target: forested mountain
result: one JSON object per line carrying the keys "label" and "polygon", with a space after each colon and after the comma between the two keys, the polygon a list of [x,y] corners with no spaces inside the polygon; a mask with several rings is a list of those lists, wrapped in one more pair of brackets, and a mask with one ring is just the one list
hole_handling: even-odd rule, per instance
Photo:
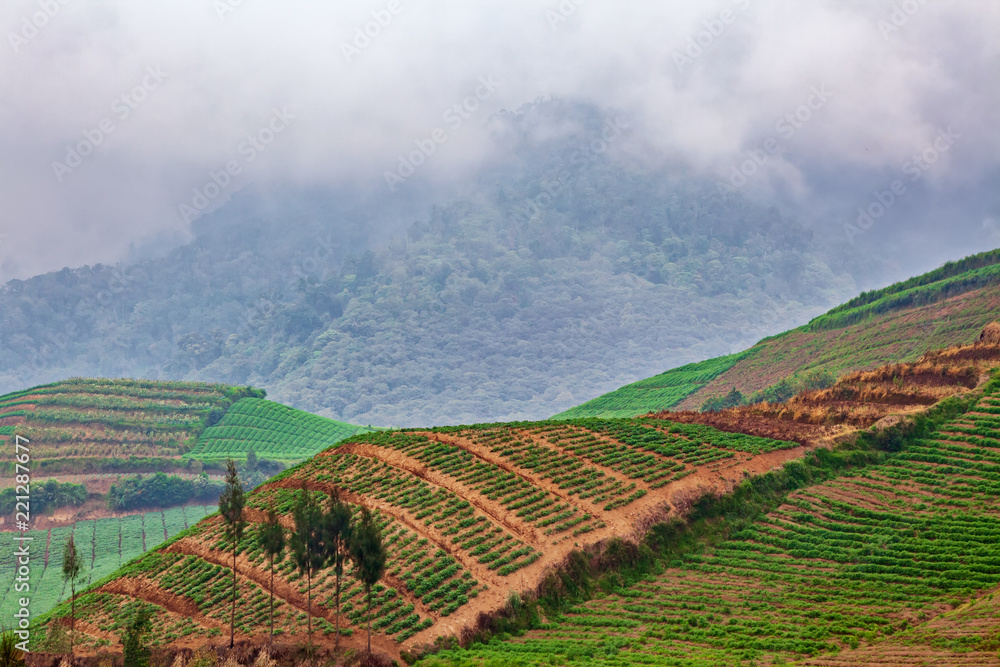
{"label": "forested mountain", "polygon": [[[493,120],[508,158],[485,167],[465,195],[423,210],[399,194],[371,197],[316,191],[271,197],[249,192],[193,225],[194,240],[163,255],[122,266],[69,269],[5,285],[0,293],[0,392],[72,375],[135,376],[260,385],[278,401],[334,418],[374,425],[436,424],[545,417],[621,385],[680,364],[746,348],[761,337],[797,325],[856,292],[852,277],[820,251],[810,232],[779,214],[672,169],[647,167],[613,150],[593,150],[607,120],[592,111],[544,102]],[[528,134],[563,121],[544,141]]]}

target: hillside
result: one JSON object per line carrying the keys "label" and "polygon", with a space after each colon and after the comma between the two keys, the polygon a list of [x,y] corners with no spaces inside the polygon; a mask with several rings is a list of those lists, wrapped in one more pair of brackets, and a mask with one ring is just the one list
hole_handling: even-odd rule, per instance
{"label": "hillside", "polygon": [[803,377],[812,372],[827,371],[837,375],[890,363],[912,361],[928,350],[968,343],[1000,310],[1000,251],[994,250],[953,262],[921,276],[863,294],[796,329],[764,339],[746,351],[677,368],[621,388],[556,415],[556,419],[595,416],[634,416],[666,409],[698,409],[707,398],[725,394],[734,387],[746,397],[788,378]]}
{"label": "hillside", "polygon": [[[74,379],[24,390],[0,397],[0,444],[13,453],[12,440],[20,435],[30,451],[32,526],[29,536],[45,546],[40,566],[32,570],[32,583],[38,592],[32,599],[34,613],[43,613],[66,597],[59,569],[63,545],[71,531],[86,562],[85,581],[96,580],[190,526],[214,509],[219,490],[210,484],[187,500],[166,491],[159,502],[141,502],[128,509],[109,507],[109,492],[121,479],[161,472],[192,479],[205,469],[217,484],[227,457],[242,462],[252,447],[260,458],[288,464],[304,460],[344,438],[367,429],[307,414],[260,398],[264,393],[250,388],[196,383],[124,380]],[[13,498],[0,521],[0,595],[0,616],[13,612],[16,596],[4,572],[12,572],[15,564],[11,543],[13,526]],[[54,481],[80,493],[43,504],[43,498]],[[14,492],[13,457],[1,463],[5,471],[0,488]]]}
{"label": "hillside", "polygon": [[[851,665],[996,665],[995,593],[1000,583],[995,545],[1000,533],[996,470],[1000,462],[1000,382],[992,380],[976,400],[932,431],[869,465],[844,470],[823,482],[798,488],[756,521],[735,525],[732,533],[706,550],[681,552],[664,571],[638,577],[633,585],[616,587],[612,594],[568,608],[566,613],[524,636],[436,656],[427,665],[481,664],[483,660],[555,661],[560,664],[659,664],[668,665],[764,664]],[[788,481],[786,476],[806,473],[810,465],[798,465],[760,482],[758,489]]]}
{"label": "hillside", "polygon": [[[851,432],[900,414],[916,414],[947,398],[966,407],[980,398],[976,389],[987,371],[1000,361],[1000,345],[980,344],[940,352],[935,361],[896,366],[842,380],[824,395],[811,397],[813,410],[844,419],[788,419],[783,438],[773,423],[753,426],[745,433],[661,418],[571,420],[490,424],[370,433],[354,436],[270,480],[248,496],[253,524],[242,544],[239,562],[241,611],[236,634],[245,639],[255,636],[267,614],[267,572],[257,536],[264,511],[273,503],[291,528],[290,510],[302,485],[321,498],[336,485],[350,503],[374,509],[389,545],[387,576],[379,586],[374,614],[379,650],[395,655],[476,626],[480,614],[502,612],[512,591],[534,592],[575,553],[599,560],[615,539],[642,541],[650,529],[704,510],[706,496],[746,493],[745,477],[763,475],[793,459],[785,471],[805,470],[796,480],[823,479],[830,461],[882,462],[888,455],[877,449],[829,455],[826,449],[851,440]],[[110,638],[122,611],[145,606],[155,612],[158,643],[199,642],[221,634],[229,615],[223,583],[232,575],[218,516],[208,518],[95,585],[77,600],[87,645],[93,651]],[[278,566],[276,624],[287,638],[299,640],[305,624],[306,587],[287,558]],[[986,398],[974,411],[948,426],[949,439],[958,442],[960,430],[978,438],[988,430],[993,398]],[[314,604],[327,645],[333,624],[330,569],[314,578]],[[359,586],[352,583],[344,598],[350,645],[358,645],[362,622]],[[599,619],[590,625],[606,635],[612,627],[635,628],[638,623],[623,617],[619,625]],[[486,650],[520,650],[517,644],[493,643]],[[884,450],[894,449],[894,439],[874,438]],[[925,511],[949,511],[951,500]],[[68,613],[65,604],[53,613],[58,619]],[[751,614],[743,622],[752,627],[760,621]],[[919,600],[932,600],[936,589]],[[844,396],[854,391],[854,404]],[[825,649],[817,639],[810,646]]]}
{"label": "hillside", "polygon": [[219,382],[265,388],[272,400],[337,420],[380,426],[419,426],[542,418],[663,368],[725,354],[811,318],[852,295],[884,271],[882,260],[817,237],[796,221],[741,196],[720,194],[715,185],[679,168],[650,169],[609,151],[581,162],[572,157],[602,133],[606,119],[598,110],[552,99],[495,119],[510,154],[458,195],[427,201],[318,189],[272,193],[248,192],[193,223],[190,243],[121,265],[70,268],[0,286],[0,392],[77,375]]}

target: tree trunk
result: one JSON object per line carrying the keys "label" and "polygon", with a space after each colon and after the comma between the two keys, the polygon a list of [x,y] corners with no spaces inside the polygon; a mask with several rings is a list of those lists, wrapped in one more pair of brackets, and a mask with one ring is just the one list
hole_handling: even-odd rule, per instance
{"label": "tree trunk", "polygon": [[335,644],[335,651],[339,650],[340,624],[340,607],[339,603],[340,593],[340,570],[338,564],[335,564],[335,623],[336,627]]}
{"label": "tree trunk", "polygon": [[73,655],[74,651],[75,627],[75,584],[71,582],[71,649],[70,654]]}
{"label": "tree trunk", "polygon": [[234,539],[233,552],[233,584],[232,595],[231,618],[231,625],[230,650],[234,647],[235,608],[237,591],[236,546],[235,540]]}
{"label": "tree trunk", "polygon": [[273,618],[273,561],[274,557],[272,553],[270,556],[269,568],[270,574],[270,643],[273,644],[274,629]]}
{"label": "tree trunk", "polygon": [[366,589],[368,602],[367,615],[367,649],[370,656],[371,653],[371,645],[370,641],[371,635],[371,589],[370,585],[366,585]]}
{"label": "tree trunk", "polygon": [[311,568],[307,568],[307,598],[308,620],[308,633],[310,652],[312,652],[312,637],[311,614]]}

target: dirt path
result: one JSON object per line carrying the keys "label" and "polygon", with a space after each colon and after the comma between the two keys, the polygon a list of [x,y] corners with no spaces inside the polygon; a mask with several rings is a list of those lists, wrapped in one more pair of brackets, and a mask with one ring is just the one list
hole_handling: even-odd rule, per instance
{"label": "dirt path", "polygon": [[96,590],[97,593],[106,592],[134,599],[139,599],[152,603],[180,616],[189,618],[205,627],[223,629],[223,624],[203,614],[194,601],[188,598],[171,593],[163,589],[156,583],[144,577],[124,577],[112,581]]}

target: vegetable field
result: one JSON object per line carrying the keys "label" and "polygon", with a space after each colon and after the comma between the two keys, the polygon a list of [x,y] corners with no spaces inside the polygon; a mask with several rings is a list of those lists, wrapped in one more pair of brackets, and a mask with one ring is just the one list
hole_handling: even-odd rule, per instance
{"label": "vegetable field", "polygon": [[259,398],[243,398],[232,405],[219,423],[206,429],[188,456],[202,460],[243,459],[252,446],[259,457],[273,460],[296,461],[308,458],[350,436],[368,429],[322,417]]}
{"label": "vegetable field", "polygon": [[612,392],[600,396],[554,416],[553,419],[572,419],[586,417],[633,417],[673,407],[716,377],[750,354],[749,350],[740,353],[719,357],[678,367],[657,375],[622,387]]}
{"label": "vegetable field", "polygon": [[0,396],[0,440],[17,434],[30,441],[32,461],[37,471],[50,475],[100,473],[119,471],[154,470],[183,465],[180,456],[193,446],[212,412],[220,413],[241,396],[262,394],[259,390],[198,383],[126,380],[73,379]]}
{"label": "vegetable field", "polygon": [[[581,605],[522,638],[439,655],[426,664],[474,664],[523,660],[530,664],[661,664],[666,665],[779,664],[835,652],[847,652],[889,640],[904,644],[908,635],[934,646],[944,646],[947,638],[929,639],[919,626],[942,608],[958,607],[1000,586],[1000,437],[1000,397],[986,396],[974,409],[881,464],[793,493],[781,507],[705,553],[688,553],[661,574]],[[838,664],[854,664],[848,652]],[[976,643],[953,650],[976,650]]]}
{"label": "vegetable field", "polygon": [[[73,526],[27,532],[33,539],[30,544],[31,556],[30,598],[32,616],[44,613],[69,596],[69,587],[64,584],[61,573],[63,550],[67,539],[72,533],[84,564],[82,576],[77,585],[78,590],[111,574],[146,550],[161,543],[167,538],[194,524],[216,508],[212,506],[187,506],[139,515],[76,522]],[[0,532],[0,617],[10,618],[17,605],[16,599],[26,594],[15,591],[14,536],[21,533]]]}

